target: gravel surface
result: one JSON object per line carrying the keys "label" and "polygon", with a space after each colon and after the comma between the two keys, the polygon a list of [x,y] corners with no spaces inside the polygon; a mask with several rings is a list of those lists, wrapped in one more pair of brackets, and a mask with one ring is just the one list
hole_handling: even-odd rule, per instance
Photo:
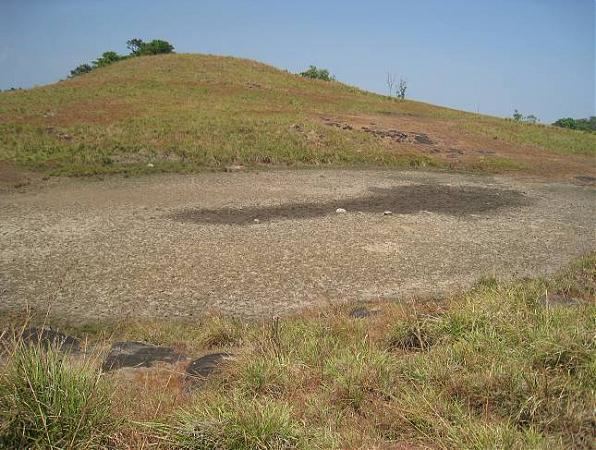
{"label": "gravel surface", "polygon": [[549,274],[576,257],[596,248],[594,219],[596,192],[592,187],[455,174],[393,171],[307,170],[254,173],[209,173],[194,175],[166,175],[126,178],[60,180],[42,188],[0,193],[0,305],[5,313],[30,308],[74,321],[136,317],[188,317],[214,312],[253,318],[289,313],[305,307],[336,302],[444,294],[468,287],[481,276],[496,275],[502,278]]}

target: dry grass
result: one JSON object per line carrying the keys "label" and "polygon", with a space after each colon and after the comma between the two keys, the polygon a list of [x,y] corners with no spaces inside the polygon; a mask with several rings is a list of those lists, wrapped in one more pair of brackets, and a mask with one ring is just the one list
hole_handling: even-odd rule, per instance
{"label": "dry grass", "polygon": [[[101,173],[140,173],[162,171],[186,172],[208,168],[217,169],[232,164],[242,164],[253,167],[288,166],[323,166],[446,167],[452,163],[411,145],[389,143],[357,129],[346,131],[323,125],[323,117],[367,117],[378,120],[389,118],[398,126],[402,121],[422,128],[429,124],[448,125],[457,130],[457,135],[436,135],[449,146],[454,139],[479,148],[490,147],[496,142],[527,144],[547,152],[594,156],[596,137],[592,134],[515,123],[410,101],[398,101],[338,83],[305,79],[249,60],[201,55],[164,55],[126,60],[73,79],[30,90],[0,93],[0,159],[54,174],[81,175]],[[506,157],[465,159],[458,167],[488,172],[531,169],[515,153]]]}
{"label": "dry grass", "polygon": [[[491,279],[482,280],[469,292],[445,301],[379,304],[382,313],[362,319],[352,319],[346,306],[317,310],[271,322],[243,322],[217,317],[199,323],[183,322],[119,324],[86,329],[91,342],[105,340],[106,329],[113,339],[145,339],[151,335],[153,342],[199,353],[224,348],[237,356],[199,389],[189,389],[181,367],[150,369],[131,375],[115,371],[108,378],[116,394],[111,408],[115,416],[126,419],[110,438],[121,448],[295,448],[590,448],[593,439],[596,367],[593,319],[596,312],[596,256],[591,254],[552,280],[527,280],[506,283]],[[545,292],[553,292],[574,302],[551,304],[543,300]]]}

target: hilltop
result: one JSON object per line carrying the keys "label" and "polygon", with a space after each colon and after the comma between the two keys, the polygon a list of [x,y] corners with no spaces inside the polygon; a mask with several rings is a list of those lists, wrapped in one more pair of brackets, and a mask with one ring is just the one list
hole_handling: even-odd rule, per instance
{"label": "hilltop", "polygon": [[81,175],[105,173],[188,172],[203,169],[222,169],[231,165],[251,167],[282,167],[321,166],[348,167],[431,167],[488,172],[508,171],[550,177],[592,179],[596,172],[591,162],[596,152],[596,135],[541,125],[526,124],[434,106],[414,101],[392,99],[339,83],[307,79],[251,60],[207,55],[172,54],[128,59],[75,78],[33,89],[0,93],[0,166],[40,171],[51,175]]}

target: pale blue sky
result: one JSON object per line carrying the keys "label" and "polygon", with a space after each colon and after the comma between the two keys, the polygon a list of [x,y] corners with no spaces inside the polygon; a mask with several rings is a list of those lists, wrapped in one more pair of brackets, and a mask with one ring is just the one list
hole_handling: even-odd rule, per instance
{"label": "pale blue sky", "polygon": [[50,83],[66,76],[71,68],[93,59],[107,49],[126,53],[125,42],[132,37],[165,39],[174,44],[177,52],[197,52],[248,57],[296,72],[312,64],[328,68],[341,81],[377,92],[385,92],[386,71],[394,72],[408,80],[410,98],[461,109],[509,117],[515,108],[526,114],[534,114],[547,123],[564,116],[583,117],[595,114],[595,0],[461,0],[277,1],[205,0],[201,1],[103,0],[0,0],[0,88],[23,87]]}

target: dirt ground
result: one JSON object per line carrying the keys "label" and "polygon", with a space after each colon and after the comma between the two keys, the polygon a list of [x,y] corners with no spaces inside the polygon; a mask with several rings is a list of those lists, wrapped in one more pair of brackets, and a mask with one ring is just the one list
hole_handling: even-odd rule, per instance
{"label": "dirt ground", "polygon": [[536,179],[549,180],[596,186],[596,167],[593,156],[565,154],[559,154],[533,145],[521,145],[493,137],[480,135],[461,128],[463,123],[457,121],[432,119],[428,118],[396,116],[391,114],[377,115],[359,114],[319,118],[324,125],[339,127],[346,132],[353,130],[363,130],[383,138],[389,150],[408,150],[411,154],[428,156],[454,169],[462,169],[481,168],[492,161],[497,164],[494,173],[503,172],[498,166],[499,161],[511,164],[512,176],[528,175]]}
{"label": "dirt ground", "polygon": [[289,313],[307,307],[343,301],[373,301],[380,298],[403,299],[421,295],[441,296],[471,286],[479,277],[495,275],[504,278],[552,273],[573,258],[596,248],[595,221],[596,191],[593,186],[447,173],[351,170],[268,171],[267,172],[211,173],[192,175],[162,175],[127,178],[49,180],[45,185],[0,192],[0,305],[5,314],[29,307],[35,311],[50,310],[50,315],[77,322],[132,317],[191,317],[213,312],[254,318]]}

